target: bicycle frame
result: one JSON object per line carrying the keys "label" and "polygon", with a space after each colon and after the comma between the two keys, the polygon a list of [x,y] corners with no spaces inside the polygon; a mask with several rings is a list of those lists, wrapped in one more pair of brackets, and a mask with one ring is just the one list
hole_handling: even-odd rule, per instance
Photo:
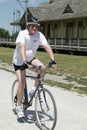
{"label": "bicycle frame", "polygon": [[[42,89],[43,88],[43,85],[41,81],[41,77],[40,77],[40,74],[37,75],[37,76],[28,76],[28,75],[26,75],[26,78],[37,79],[38,80],[38,84],[34,92],[34,94],[32,95],[31,99],[28,101],[28,90],[27,90],[27,81],[26,80],[25,89],[24,90],[25,101],[24,101],[25,109],[27,109],[29,106],[32,106],[30,105],[37,91],[39,96],[38,97],[39,97],[40,105],[41,105],[41,99],[40,99],[40,89]],[[39,88],[41,88],[39,89]],[[46,100],[46,98],[45,99]],[[45,96],[45,95],[44,95]],[[41,107],[42,108],[42,107]]]}

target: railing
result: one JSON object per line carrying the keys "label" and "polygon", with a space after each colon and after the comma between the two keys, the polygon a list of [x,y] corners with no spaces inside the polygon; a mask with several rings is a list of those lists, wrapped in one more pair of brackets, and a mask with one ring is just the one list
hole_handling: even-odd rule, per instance
{"label": "railing", "polygon": [[9,38],[0,38],[0,46],[9,47],[15,47],[15,38],[11,37]]}
{"label": "railing", "polygon": [[[68,50],[73,51],[71,50],[78,51],[86,51],[87,53],[87,38],[47,38],[48,41],[52,48],[52,49],[59,50]],[[0,38],[0,46],[15,47],[15,38]],[[41,46],[40,47],[41,49]]]}
{"label": "railing", "polygon": [[87,38],[48,38],[48,41],[53,49],[58,50],[68,50],[81,51],[87,51]]}

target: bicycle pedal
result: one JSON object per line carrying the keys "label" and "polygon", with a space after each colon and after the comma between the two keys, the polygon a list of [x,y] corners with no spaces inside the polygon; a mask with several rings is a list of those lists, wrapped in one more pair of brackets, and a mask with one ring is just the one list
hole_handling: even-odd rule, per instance
{"label": "bicycle pedal", "polygon": [[26,110],[28,106],[28,102],[24,102],[23,105],[23,109]]}
{"label": "bicycle pedal", "polygon": [[15,95],[14,100],[14,102],[17,102],[17,95]]}
{"label": "bicycle pedal", "polygon": [[27,109],[27,105],[23,105],[23,109],[26,110]]}
{"label": "bicycle pedal", "polygon": [[17,103],[17,99],[14,99],[14,102]]}
{"label": "bicycle pedal", "polygon": [[17,114],[16,111],[16,109],[14,108],[11,110],[15,113],[13,114]]}

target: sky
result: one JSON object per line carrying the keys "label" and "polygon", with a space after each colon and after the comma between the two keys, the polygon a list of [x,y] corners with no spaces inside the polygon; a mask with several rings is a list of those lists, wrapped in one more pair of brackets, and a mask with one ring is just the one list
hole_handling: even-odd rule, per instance
{"label": "sky", "polygon": [[[4,29],[9,31],[10,35],[12,35],[13,27],[14,26],[10,25],[10,23],[22,16],[25,10],[25,6],[26,8],[25,3],[26,0],[0,0],[0,28],[4,28]],[[28,0],[28,7],[32,7],[39,6],[37,5],[43,2],[48,2],[48,0]],[[21,5],[20,5],[18,1],[22,2],[21,3]],[[22,8],[21,6],[22,4]]]}

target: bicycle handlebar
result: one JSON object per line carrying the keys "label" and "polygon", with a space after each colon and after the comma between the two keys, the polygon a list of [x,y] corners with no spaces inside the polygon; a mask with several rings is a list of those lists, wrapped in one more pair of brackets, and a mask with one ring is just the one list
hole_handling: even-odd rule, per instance
{"label": "bicycle handlebar", "polygon": [[[56,64],[57,65],[55,61],[52,61],[52,64],[50,61],[49,63],[45,65],[45,69],[47,69],[53,67],[54,64],[56,68]],[[40,66],[33,65],[31,62],[27,62],[27,64],[33,66],[30,68],[34,69],[33,68],[40,70],[43,68],[40,64]]]}
{"label": "bicycle handlebar", "polygon": [[52,60],[46,65],[44,66],[46,67],[41,66],[37,66],[31,63],[32,62],[25,61],[22,66],[21,69],[23,70],[27,68],[33,69],[37,69],[40,70],[44,68],[44,69],[51,68],[51,67],[55,68],[57,64],[56,63],[54,60]]}
{"label": "bicycle handlebar", "polygon": [[[30,68],[35,68],[39,70],[41,70],[43,68],[40,64],[40,66],[33,65],[32,63],[28,63],[27,61],[28,65],[29,65],[33,66]],[[47,68],[51,68],[48,63],[46,66],[45,64],[45,70]]]}

